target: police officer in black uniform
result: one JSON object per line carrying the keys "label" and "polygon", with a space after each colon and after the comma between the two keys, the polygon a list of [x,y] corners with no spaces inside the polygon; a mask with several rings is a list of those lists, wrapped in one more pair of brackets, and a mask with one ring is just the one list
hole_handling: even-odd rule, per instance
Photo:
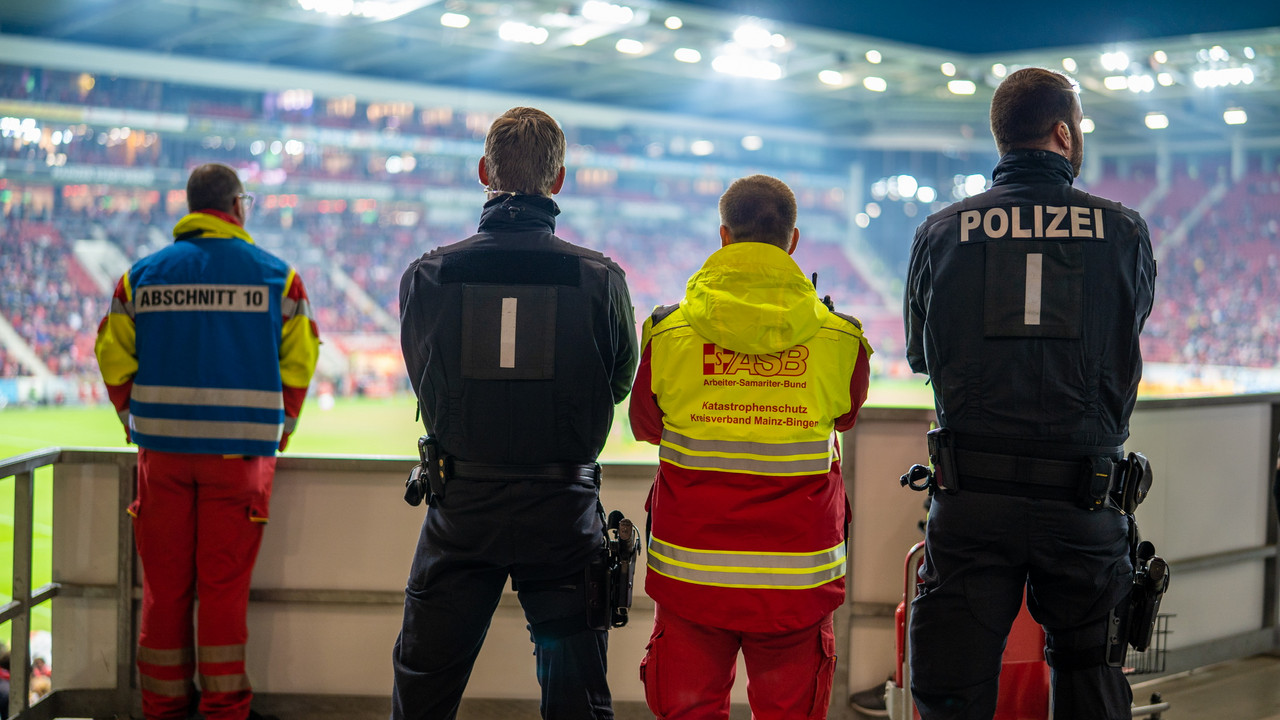
{"label": "police officer in black uniform", "polygon": [[1126,519],[1105,495],[1120,461],[1141,373],[1139,334],[1152,307],[1155,267],[1147,227],[1137,212],[1071,187],[1082,163],[1082,112],[1075,83],[1057,72],[1031,67],[1010,74],[994,92],[990,124],[1001,156],[990,189],[931,216],[916,230],[903,306],[910,366],[932,382],[939,425],[930,442],[939,484],[927,523],[925,556],[911,624],[911,688],[922,719],[990,719],[995,711],[1002,650],[1026,587],[1029,610],[1046,631],[1056,720],[1117,720],[1130,717],[1131,691],[1119,668],[1107,665],[1109,615],[1127,598],[1132,581]]}
{"label": "police officer in black uniform", "polygon": [[565,136],[551,116],[532,108],[513,108],[492,123],[478,173],[489,194],[475,236],[430,252],[411,264],[401,280],[402,350],[432,446],[431,498],[407,584],[403,627],[394,649],[393,719],[452,719],[508,577],[513,579],[534,642],[543,718],[598,720],[614,717],[606,677],[607,624],[588,621],[587,568],[602,551],[602,515],[598,499],[599,471],[595,462],[611,425],[614,406],[629,394],[637,359],[633,310],[621,268],[603,254],[567,243],[553,234],[558,207],[551,198],[564,184]]}

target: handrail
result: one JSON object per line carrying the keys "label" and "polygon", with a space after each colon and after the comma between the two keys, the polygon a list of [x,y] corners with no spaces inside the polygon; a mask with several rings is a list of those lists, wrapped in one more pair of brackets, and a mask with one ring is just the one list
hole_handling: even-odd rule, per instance
{"label": "handrail", "polygon": [[53,464],[61,456],[61,448],[47,448],[26,453],[0,463],[0,478],[14,477],[13,497],[12,599],[0,609],[0,623],[10,622],[10,664],[11,670],[8,715],[16,719],[30,709],[29,687],[30,645],[31,610],[35,606],[50,600],[58,593],[47,586],[32,594],[32,561],[34,514],[34,470]]}
{"label": "handrail", "polygon": [[[0,607],[0,624],[10,622],[11,636],[10,661],[11,672],[8,716],[16,720],[31,717],[30,688],[30,633],[32,609],[61,595],[80,596],[115,597],[117,601],[117,685],[114,695],[115,710],[127,712],[131,704],[130,676],[134,638],[132,583],[134,562],[132,527],[127,515],[120,513],[117,583],[113,586],[95,586],[73,587],[54,582],[32,590],[35,471],[66,459],[67,451],[92,452],[87,449],[52,447],[28,452],[0,462],[0,479],[13,477],[15,481],[13,504],[14,513],[12,583],[12,600]],[[119,466],[121,511],[131,502],[134,489],[131,480],[136,462],[132,456],[110,451],[114,463]]]}

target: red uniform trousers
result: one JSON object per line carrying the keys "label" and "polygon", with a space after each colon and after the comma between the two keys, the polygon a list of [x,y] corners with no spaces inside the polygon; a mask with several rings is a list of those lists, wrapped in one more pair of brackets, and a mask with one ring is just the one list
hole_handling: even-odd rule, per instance
{"label": "red uniform trousers", "polygon": [[[245,720],[252,696],[245,670],[246,617],[251,574],[261,542],[276,462],[274,457],[210,455],[162,452],[139,448],[137,499],[130,508],[144,577],[138,660],[144,714],[147,720],[186,720],[192,708],[194,689],[191,677],[198,664],[201,690],[199,709],[207,720]],[[198,647],[192,621],[193,609],[198,596]]]}
{"label": "red uniform trousers", "polygon": [[730,691],[735,680],[737,654],[741,649],[748,677],[747,693],[753,720],[795,720],[801,718],[826,718],[836,662],[832,615],[828,615],[815,625],[800,630],[776,632],[743,632],[695,624],[658,604],[656,609],[654,630],[640,669],[648,707],[659,720],[727,720],[730,715]]}

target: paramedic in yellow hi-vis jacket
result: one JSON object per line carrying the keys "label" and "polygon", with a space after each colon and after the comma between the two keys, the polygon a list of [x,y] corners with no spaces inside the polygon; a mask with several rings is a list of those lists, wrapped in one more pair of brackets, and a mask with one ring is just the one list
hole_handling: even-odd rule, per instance
{"label": "paramedic in yellow hi-vis jacket", "polygon": [[[175,243],[135,263],[117,284],[109,312],[99,327],[95,352],[112,401],[131,441],[138,445],[137,500],[130,506],[144,579],[137,665],[146,720],[186,719],[197,704],[191,676],[198,669],[200,679],[199,710],[207,720],[243,720],[250,716],[251,690],[244,669],[249,582],[267,518],[277,449],[283,450],[296,423],[318,358],[318,338],[303,283],[291,266],[255,245],[243,226],[252,202],[233,168],[210,163],[194,169],[187,184],[188,214],[174,226]],[[197,646],[192,617],[195,598],[199,598]]]}
{"label": "paramedic in yellow hi-vis jacket", "polygon": [[798,241],[795,197],[783,181],[759,174],[735,181],[719,201],[721,246],[689,281],[680,304],[656,308],[644,325],[641,362],[629,409],[634,436],[659,445],[660,466],[647,502],[650,524],[646,591],[657,603],[654,631],[641,668],[649,708],[659,719],[728,718],[737,654],[744,654],[752,716],[758,720],[825,717],[836,663],[831,613],[843,602],[848,514],[835,433],[851,428],[867,392],[870,347],[857,320],[831,311],[790,256]]}

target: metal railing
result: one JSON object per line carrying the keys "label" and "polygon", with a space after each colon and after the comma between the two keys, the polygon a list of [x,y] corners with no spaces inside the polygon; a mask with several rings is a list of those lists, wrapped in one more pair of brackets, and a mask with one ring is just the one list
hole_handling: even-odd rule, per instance
{"label": "metal railing", "polygon": [[[131,704],[131,673],[135,632],[132,609],[134,561],[132,526],[124,510],[132,500],[136,461],[133,455],[112,451],[118,470],[118,498],[120,503],[116,582],[114,586],[70,585],[54,582],[33,589],[33,563],[35,492],[36,470],[61,462],[69,449],[46,448],[0,461],[0,480],[14,478],[13,505],[14,523],[13,532],[12,599],[0,608],[0,624],[10,623],[11,637],[10,660],[11,673],[8,715],[11,720],[45,720],[61,716],[61,710],[84,704],[71,702],[80,693],[60,694],[55,690],[32,706],[30,699],[31,679],[31,618],[33,609],[58,597],[112,598],[116,600],[117,654],[117,677],[110,704],[116,714],[127,718]],[[102,706],[99,699],[88,704]],[[93,450],[73,450],[93,454]]]}

